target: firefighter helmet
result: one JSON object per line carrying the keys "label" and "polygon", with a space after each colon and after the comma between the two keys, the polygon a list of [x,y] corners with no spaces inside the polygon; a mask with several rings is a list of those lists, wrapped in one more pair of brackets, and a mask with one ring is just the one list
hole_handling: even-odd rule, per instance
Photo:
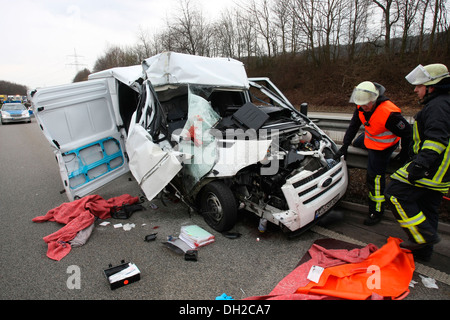
{"label": "firefighter helmet", "polygon": [[431,64],[425,66],[419,65],[413,70],[405,77],[407,81],[413,85],[423,85],[428,86],[433,85],[439,82],[445,78],[450,77],[448,70],[446,66],[442,64]]}
{"label": "firefighter helmet", "polygon": [[379,95],[379,92],[376,87],[372,82],[368,81],[364,81],[357,86],[354,89],[349,102],[354,103],[358,105],[366,105],[370,103],[371,102],[375,102]]}

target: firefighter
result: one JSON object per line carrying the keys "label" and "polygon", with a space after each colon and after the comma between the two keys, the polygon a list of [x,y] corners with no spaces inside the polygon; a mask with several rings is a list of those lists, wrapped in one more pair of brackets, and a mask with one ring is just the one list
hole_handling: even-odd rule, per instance
{"label": "firefighter", "polygon": [[433,251],[433,245],[441,240],[437,232],[438,222],[438,211],[444,194],[448,192],[450,185],[450,146],[449,142],[450,134],[450,77],[447,67],[442,64],[431,64],[426,66],[419,65],[406,76],[406,80],[415,87],[414,92],[418,95],[420,104],[424,107],[415,116],[415,121],[413,127],[413,142],[412,147],[413,157],[411,161],[391,175],[391,182],[386,190],[386,199],[392,207],[393,212],[400,225],[408,236],[408,240],[402,243],[402,247],[410,249],[416,258],[429,261]]}
{"label": "firefighter", "polygon": [[[364,81],[355,87],[349,102],[357,105],[343,140],[343,144],[336,156],[347,155],[348,146],[352,144],[354,147],[366,149],[368,152],[368,160],[366,178],[366,184],[368,188],[369,209],[368,216],[364,221],[364,225],[374,225],[380,222],[384,213],[385,201],[384,193],[385,185],[385,176],[386,170],[393,152],[397,149],[400,139],[402,148],[396,158],[403,163],[407,162],[409,146],[411,139],[412,129],[409,123],[401,114],[401,110],[384,95],[385,89],[382,85],[368,81]],[[359,136],[353,141],[362,123],[364,126],[364,133]]]}

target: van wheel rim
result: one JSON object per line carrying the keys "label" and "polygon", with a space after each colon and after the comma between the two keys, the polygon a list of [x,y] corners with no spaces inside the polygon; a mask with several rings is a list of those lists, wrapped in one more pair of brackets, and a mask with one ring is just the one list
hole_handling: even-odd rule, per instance
{"label": "van wheel rim", "polygon": [[206,200],[206,204],[208,209],[209,215],[209,216],[217,222],[221,220],[223,214],[223,210],[220,202],[216,195],[213,193],[209,193]]}

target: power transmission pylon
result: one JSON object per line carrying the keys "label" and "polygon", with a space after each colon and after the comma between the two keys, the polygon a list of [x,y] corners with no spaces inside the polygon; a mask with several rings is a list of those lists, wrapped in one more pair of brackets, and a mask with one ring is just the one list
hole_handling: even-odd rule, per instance
{"label": "power transmission pylon", "polygon": [[83,56],[79,56],[77,53],[75,47],[74,50],[74,55],[70,55],[67,57],[72,57],[74,58],[74,62],[66,65],[75,66],[77,73],[80,71],[79,68],[81,66],[87,66],[86,64],[80,63],[78,59],[79,57],[84,58]]}

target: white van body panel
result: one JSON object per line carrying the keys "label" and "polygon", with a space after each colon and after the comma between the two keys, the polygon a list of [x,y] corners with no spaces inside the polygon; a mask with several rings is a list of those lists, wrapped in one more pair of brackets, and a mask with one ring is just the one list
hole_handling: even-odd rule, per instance
{"label": "white van body panel", "polygon": [[182,167],[174,152],[170,151],[163,151],[157,144],[153,143],[151,138],[147,131],[140,125],[136,125],[130,130],[126,145],[127,150],[129,150],[130,168],[136,180],[145,194],[148,200],[153,199],[173,178],[181,169]]}
{"label": "white van body panel", "polygon": [[114,109],[114,104],[117,104],[114,86],[110,89],[111,80],[103,79],[39,89],[33,97],[33,104],[37,121],[45,136],[52,146],[57,159],[65,191],[70,200],[86,195],[112,180],[129,171],[124,150],[124,134],[117,128],[121,124]]}

